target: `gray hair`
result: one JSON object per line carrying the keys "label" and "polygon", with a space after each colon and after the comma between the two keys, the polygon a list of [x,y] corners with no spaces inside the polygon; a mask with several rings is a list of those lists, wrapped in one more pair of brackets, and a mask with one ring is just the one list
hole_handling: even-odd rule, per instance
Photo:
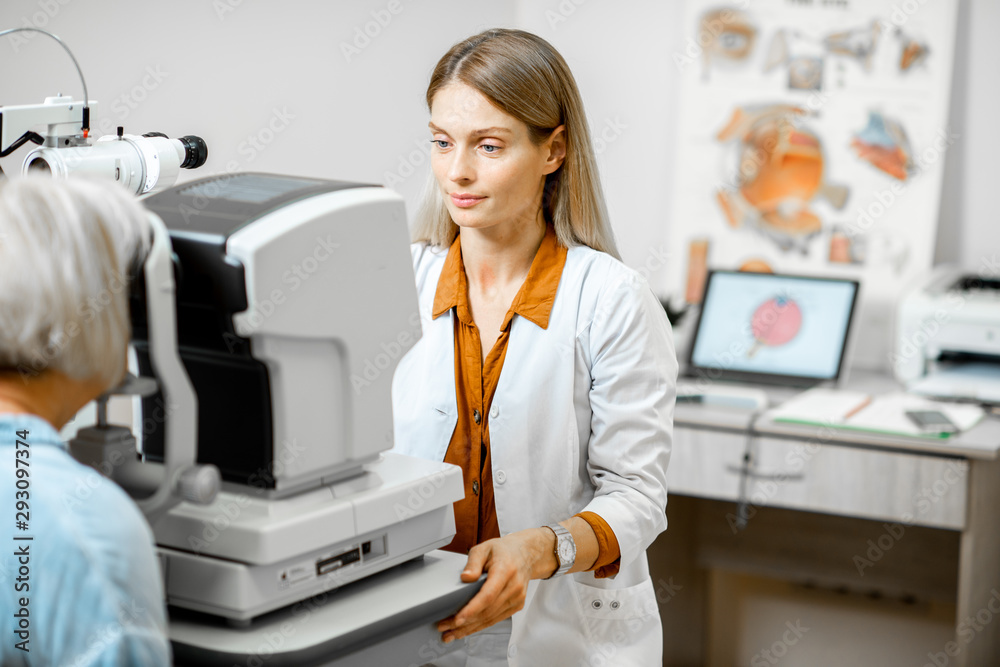
{"label": "gray hair", "polygon": [[129,276],[149,249],[151,234],[145,208],[116,184],[76,179],[58,181],[42,176],[29,176],[5,182],[0,189],[0,370],[18,372],[24,379],[52,369],[78,380],[100,379],[108,389],[118,383],[125,374],[127,346],[131,336],[128,300]]}

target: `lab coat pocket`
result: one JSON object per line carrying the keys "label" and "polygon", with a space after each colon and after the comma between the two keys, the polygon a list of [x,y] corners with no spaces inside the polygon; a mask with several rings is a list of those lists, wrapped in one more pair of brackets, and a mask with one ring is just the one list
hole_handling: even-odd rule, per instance
{"label": "lab coat pocket", "polygon": [[605,588],[588,585],[574,579],[574,587],[584,627],[591,640],[591,656],[594,660],[599,656],[605,659],[604,663],[625,666],[647,666],[660,665],[662,661],[662,630],[654,591],[651,579],[647,578],[639,584],[622,588]]}

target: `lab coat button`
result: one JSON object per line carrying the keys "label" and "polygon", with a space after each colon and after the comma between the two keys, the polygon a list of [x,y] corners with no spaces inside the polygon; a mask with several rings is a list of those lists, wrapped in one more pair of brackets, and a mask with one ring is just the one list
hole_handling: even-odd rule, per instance
{"label": "lab coat button", "polygon": [[475,424],[480,424],[481,420],[481,416],[478,410],[474,410],[474,411],[473,415]]}
{"label": "lab coat button", "polygon": [[620,606],[620,602],[616,600],[614,600],[610,602],[610,606],[613,610],[617,610]]}
{"label": "lab coat button", "polygon": [[472,487],[473,491],[474,494],[478,496],[479,490],[479,486],[480,486],[478,481],[473,481]]}
{"label": "lab coat button", "polygon": [[495,405],[491,407],[490,413],[490,417],[495,419],[498,415],[499,411],[497,406]]}
{"label": "lab coat button", "polygon": [[506,480],[506,473],[502,470],[498,470],[496,476],[496,480],[498,484],[504,484]]}
{"label": "lab coat button", "polygon": [[601,600],[597,599],[596,599],[592,601],[592,607],[596,610],[601,609],[602,605],[602,604]]}

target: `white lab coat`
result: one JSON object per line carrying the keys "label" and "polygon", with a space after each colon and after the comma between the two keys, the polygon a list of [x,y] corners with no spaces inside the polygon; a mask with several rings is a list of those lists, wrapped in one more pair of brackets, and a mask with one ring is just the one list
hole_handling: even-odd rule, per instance
{"label": "white lab coat", "polygon": [[[659,666],[662,661],[662,634],[655,593],[644,551],[666,527],[666,471],[671,448],[677,365],[669,322],[644,278],[611,256],[582,246],[570,248],[546,330],[515,314],[505,360],[490,411],[491,456],[497,517],[501,535],[566,519],[583,510],[594,511],[610,525],[621,547],[621,570],[614,578],[597,579],[589,571],[530,583],[524,609],[513,616],[507,653],[509,665],[543,666],[610,665]],[[412,250],[423,336],[399,363],[393,382],[395,452],[442,461],[457,422],[452,311],[432,320],[431,310],[447,250],[414,243]]]}

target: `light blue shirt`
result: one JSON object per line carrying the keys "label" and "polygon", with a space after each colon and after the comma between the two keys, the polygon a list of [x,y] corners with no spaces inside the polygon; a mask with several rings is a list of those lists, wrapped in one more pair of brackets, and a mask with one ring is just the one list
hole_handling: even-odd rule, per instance
{"label": "light blue shirt", "polygon": [[[162,587],[152,534],[140,511],[122,489],[96,471],[75,461],[51,425],[36,416],[0,414],[0,609],[0,663],[4,665],[53,665],[68,666],[169,665],[171,660]],[[16,522],[25,518],[16,514],[17,468],[29,471],[28,530],[19,530]],[[15,647],[23,639],[18,636],[22,598],[27,598],[28,628],[28,653]],[[17,431],[27,430],[28,468],[15,464]],[[16,554],[27,547],[28,557]],[[13,538],[33,536],[31,541]]]}

